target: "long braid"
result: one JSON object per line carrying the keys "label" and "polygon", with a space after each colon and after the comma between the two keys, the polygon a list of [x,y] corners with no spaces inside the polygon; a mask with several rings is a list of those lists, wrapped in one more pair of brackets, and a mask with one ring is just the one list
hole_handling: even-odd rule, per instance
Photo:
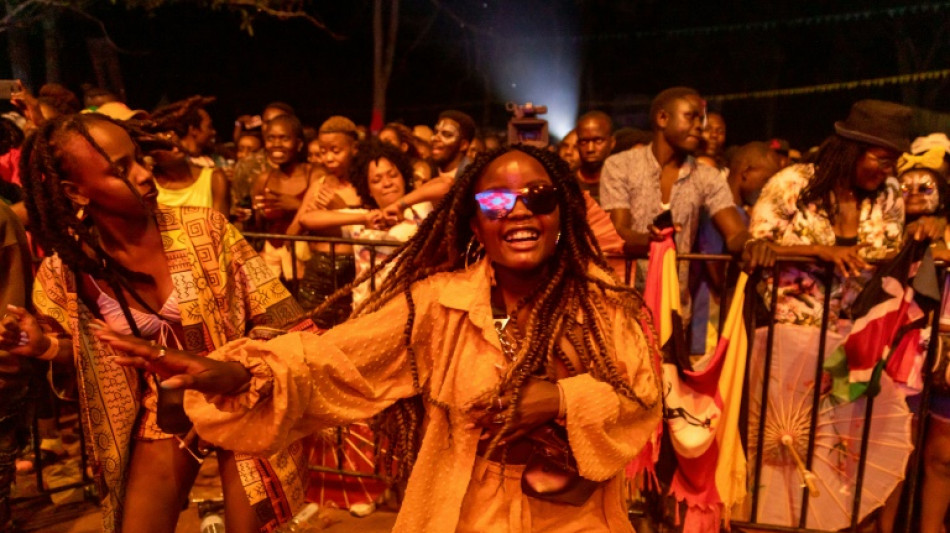
{"label": "long braid", "polygon": [[44,251],[57,253],[63,261],[77,272],[84,272],[98,278],[120,283],[126,280],[146,281],[152,279],[147,275],[127,269],[102,250],[94,226],[78,218],[76,208],[63,190],[61,182],[68,178],[66,166],[70,162],[62,151],[62,145],[72,135],[80,136],[111,165],[109,157],[93,138],[87,126],[96,121],[103,121],[122,126],[104,115],[91,114],[77,115],[61,116],[48,122],[26,140],[20,160],[21,173],[24,177],[24,186],[27,193],[25,200],[31,228]]}
{"label": "long braid", "polygon": [[[586,208],[578,185],[566,165],[555,155],[543,150],[520,146],[498,149],[480,156],[459,175],[447,195],[422,223],[415,235],[392,255],[330,298],[324,305],[386,269],[390,272],[375,292],[353,312],[355,317],[379,310],[394,298],[405,298],[410,311],[403,333],[416,395],[398,402],[376,417],[373,425],[378,433],[380,462],[384,473],[404,481],[412,468],[420,443],[425,409],[432,408],[448,411],[450,407],[430,396],[427,385],[420,376],[412,339],[416,311],[411,292],[414,283],[438,273],[465,269],[467,248],[473,236],[469,223],[477,208],[473,200],[475,183],[492,161],[510,150],[520,150],[538,160],[561,192],[558,199],[561,219],[560,239],[546,276],[531,295],[517,305],[530,305],[526,324],[518,324],[524,336],[513,363],[497,388],[486,392],[486,397],[497,397],[510,392],[512,399],[505,414],[504,428],[509,428],[517,421],[523,391],[530,377],[560,360],[571,375],[587,371],[611,385],[621,394],[648,407],[655,405],[641,400],[618,371],[614,360],[611,322],[602,300],[617,306],[631,322],[621,327],[641,325],[648,340],[657,338],[642,298],[635,289],[621,285],[606,262],[586,221]],[[581,366],[575,365],[562,348],[562,343],[571,344]],[[659,352],[654,342],[648,342],[651,357]],[[592,268],[600,273],[596,276],[589,273]]]}
{"label": "long braid", "polygon": [[868,145],[833,134],[822,143],[816,156],[814,176],[801,193],[799,203],[803,205],[814,202],[829,212],[833,219],[837,211],[837,204],[833,197],[833,193],[836,186],[841,185],[851,186],[855,175],[856,164],[863,155]]}

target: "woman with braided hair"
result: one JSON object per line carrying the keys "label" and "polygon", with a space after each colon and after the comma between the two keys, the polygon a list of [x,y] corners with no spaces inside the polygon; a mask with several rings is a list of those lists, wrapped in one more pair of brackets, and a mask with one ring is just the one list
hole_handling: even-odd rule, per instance
{"label": "woman with braided hair", "polygon": [[[318,430],[374,416],[382,439],[380,453],[385,471],[409,483],[394,531],[416,532],[495,531],[632,531],[621,496],[621,470],[639,452],[660,419],[659,383],[654,363],[657,352],[646,308],[636,290],[621,285],[605,262],[586,223],[583,197],[567,166],[548,151],[519,146],[482,155],[458,177],[449,194],[423,222],[415,236],[379,267],[391,269],[382,287],[354,311],[354,317],[320,336],[294,332],[265,342],[241,339],[202,359],[170,350],[163,352],[127,337],[106,333],[99,337],[128,353],[120,363],[150,369],[164,377],[163,387],[195,389],[186,393],[186,409],[203,439],[256,454]],[[364,282],[373,271],[353,282]]]}
{"label": "woman with braided hair", "polygon": [[154,150],[149,153],[155,163],[153,169],[159,194],[158,201],[162,204],[171,206],[210,207],[227,216],[230,210],[229,184],[225,174],[207,154],[214,146],[215,133],[210,115],[204,108],[216,99],[197,95],[164,106],[156,110],[140,125],[147,131],[173,140],[174,148],[166,150]]}
{"label": "woman with braided hair", "polygon": [[[282,327],[299,317],[302,311],[245,240],[221,214],[206,208],[175,208],[157,204],[155,178],[126,129],[101,114],[61,116],[46,123],[26,142],[21,160],[31,227],[48,255],[39,268],[33,294],[36,317],[19,307],[9,307],[0,327],[0,350],[74,368],[83,424],[102,501],[104,531],[172,532],[207,448],[199,445],[177,398],[158,387],[153,374],[115,365],[116,350],[93,335],[95,330],[121,331],[162,350],[172,346],[199,356],[247,334],[252,325],[269,324]],[[220,449],[218,454],[229,532],[271,530],[293,516],[304,495],[304,447],[288,441],[291,446],[266,458],[245,456]]]}

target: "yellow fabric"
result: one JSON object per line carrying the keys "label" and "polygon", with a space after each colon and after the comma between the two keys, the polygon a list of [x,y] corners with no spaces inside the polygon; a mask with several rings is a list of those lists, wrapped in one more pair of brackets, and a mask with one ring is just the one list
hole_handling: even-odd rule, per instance
{"label": "yellow fabric", "polygon": [[673,312],[677,313],[677,319],[681,319],[681,302],[675,249],[671,248],[662,256],[662,269],[663,275],[661,303],[662,309],[660,315],[660,346],[664,346],[672,334],[673,328]]}
{"label": "yellow fabric", "polygon": [[[254,325],[265,324],[283,326],[302,315],[302,311],[280,282],[271,275],[261,259],[237,230],[228,224],[223,215],[206,208],[170,208],[162,206],[155,212],[164,245],[163,259],[167,260],[179,304],[185,349],[206,353],[244,335]],[[32,298],[38,317],[47,329],[72,339],[82,419],[92,466],[102,499],[103,531],[115,531],[119,526],[134,427],[139,418],[155,420],[154,411],[142,416],[142,410],[155,406],[143,405],[142,378],[138,370],[114,364],[114,349],[96,339],[88,324],[96,317],[78,297],[76,276],[56,255],[45,258],[38,271]],[[270,458],[236,456],[238,468],[249,502],[276,526],[276,521],[287,521],[303,502],[306,476],[304,446],[287,440],[285,449],[276,449]]]}
{"label": "yellow fabric", "polygon": [[178,207],[186,206],[193,207],[200,207],[213,208],[212,179],[214,168],[210,167],[206,167],[201,170],[197,179],[190,185],[184,188],[178,189],[173,189],[165,188],[157,184],[158,194],[157,200],[159,204]]}
{"label": "yellow fabric", "polygon": [[[243,339],[230,344],[210,355],[214,359],[239,361],[246,365],[265,363],[267,371],[260,374],[273,381],[273,396],[251,408],[230,398],[208,397],[193,391],[186,392],[185,406],[201,437],[234,449],[258,454],[317,431],[371,417],[398,400],[415,394],[402,334],[409,314],[406,298],[398,296],[375,313],[351,320],[319,336],[307,333],[293,333],[265,342]],[[421,447],[394,530],[398,532],[454,532],[460,525],[460,517],[477,510],[462,508],[465,496],[481,482],[473,476],[480,429],[466,429],[469,420],[464,407],[499,383],[498,365],[507,365],[493,323],[490,303],[491,269],[485,259],[467,270],[436,275],[414,285],[411,292],[416,318],[411,341],[417,356],[420,381],[433,398],[450,406],[448,411],[429,405]],[[580,473],[591,480],[613,480],[604,487],[603,501],[621,501],[619,476],[627,463],[638,453],[660,420],[659,383],[643,333],[635,319],[605,300],[607,318],[598,320],[598,326],[612,331],[617,370],[650,408],[646,409],[586,373],[559,380],[567,406],[566,427]],[[500,517],[524,514],[519,496],[499,490],[490,500]],[[623,505],[601,509],[612,531],[631,531]],[[570,518],[577,508],[553,504],[545,512],[551,523]],[[486,531],[525,531],[522,520],[504,520]]]}
{"label": "yellow fabric", "polygon": [[946,151],[943,147],[934,147],[919,155],[908,153],[903,153],[898,161],[897,169],[899,174],[915,168],[924,168],[932,170],[939,170],[943,164]]}
{"label": "yellow fabric", "polygon": [[732,507],[742,502],[746,496],[746,459],[740,439],[738,427],[748,349],[747,334],[743,317],[744,292],[748,277],[743,271],[738,279],[733,298],[724,326],[723,337],[730,339],[718,385],[723,404],[716,436],[719,447],[719,455],[715,475],[717,490],[723,504],[723,519],[728,527]]}

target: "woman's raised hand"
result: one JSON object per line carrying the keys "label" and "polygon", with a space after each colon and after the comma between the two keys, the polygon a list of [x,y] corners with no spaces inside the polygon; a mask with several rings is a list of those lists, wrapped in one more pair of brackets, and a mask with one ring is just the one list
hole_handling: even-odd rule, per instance
{"label": "woman's raised hand", "polygon": [[93,321],[93,328],[97,337],[121,353],[114,358],[115,362],[121,365],[143,369],[156,374],[162,379],[161,386],[166,389],[192,389],[208,394],[231,394],[237,392],[250,382],[251,374],[239,363],[218,361],[205,357],[195,356],[183,351],[159,346],[137,337],[117,333],[100,321]]}
{"label": "woman's raised hand", "polygon": [[[530,377],[522,391],[518,413],[511,426],[500,438],[500,444],[514,441],[527,435],[536,428],[558,416],[560,401],[560,395],[557,384],[538,378]],[[487,429],[486,438],[492,438],[504,428],[506,415],[511,400],[510,393],[499,398],[480,400],[470,405],[468,411],[473,421],[468,428],[481,427]]]}

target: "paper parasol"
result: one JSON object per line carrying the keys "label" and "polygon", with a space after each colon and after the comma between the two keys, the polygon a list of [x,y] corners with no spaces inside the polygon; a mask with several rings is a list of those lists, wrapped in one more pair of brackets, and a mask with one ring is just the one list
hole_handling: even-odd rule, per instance
{"label": "paper parasol", "polygon": [[[832,531],[850,526],[867,398],[863,397],[855,402],[842,403],[825,394],[820,400],[811,473],[804,470],[812,405],[820,330],[813,327],[777,324],[774,331],[775,335],[764,436],[762,472],[758,489],[758,523],[797,527],[799,520],[804,479],[808,478],[814,489],[809,497],[806,527]],[[881,379],[881,392],[874,399],[859,520],[881,505],[902,479],[911,450],[911,418],[903,397],[886,373]],[[762,327],[756,333],[751,360],[749,415],[749,468],[754,469],[767,331]],[[843,338],[829,332],[826,344],[826,354],[830,354]]]}

